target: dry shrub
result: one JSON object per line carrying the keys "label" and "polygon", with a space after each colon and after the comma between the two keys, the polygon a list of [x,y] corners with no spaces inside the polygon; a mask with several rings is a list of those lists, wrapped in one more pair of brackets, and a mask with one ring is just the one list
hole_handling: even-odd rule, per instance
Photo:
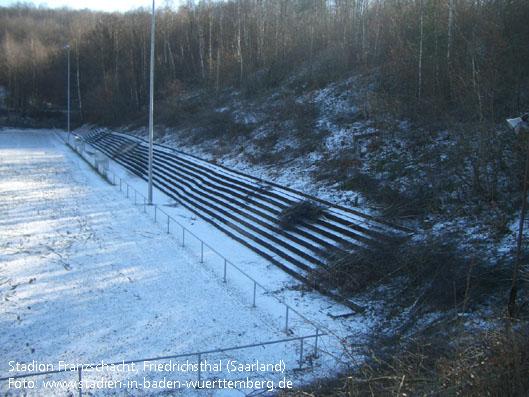
{"label": "dry shrub", "polygon": [[325,211],[324,207],[310,200],[302,200],[302,201],[295,203],[290,206],[283,209],[279,216],[279,225],[282,229],[287,230],[294,229],[298,225],[304,222],[312,222],[324,215]]}
{"label": "dry shrub", "polygon": [[380,180],[360,170],[362,163],[353,153],[342,152],[334,158],[321,161],[314,175],[316,180],[327,180],[339,183],[342,190],[352,190],[360,193],[381,206],[381,217],[394,220],[421,217],[429,210],[436,205],[436,193],[423,184],[415,184],[407,187],[405,191],[401,191],[393,187],[390,180]]}
{"label": "dry shrub", "polygon": [[362,167],[362,161],[356,156],[349,150],[341,150],[329,157],[319,161],[317,170],[313,171],[313,178],[318,181],[327,180],[340,183],[343,189],[354,188],[347,183],[353,175]]}
{"label": "dry shrub", "polygon": [[351,247],[337,247],[327,250],[324,260],[326,267],[317,271],[315,278],[328,288],[337,289],[343,294],[350,296],[354,294],[366,292],[380,285],[385,285],[404,292],[398,294],[390,303],[396,307],[409,307],[413,302],[414,310],[413,314],[417,316],[432,310],[445,310],[454,308],[454,304],[467,308],[497,294],[508,287],[509,272],[508,267],[493,267],[475,259],[466,257],[457,247],[457,239],[446,236],[438,237],[434,236],[418,241],[395,236],[389,236],[367,245]]}
{"label": "dry shrub", "polygon": [[529,334],[526,327],[515,330],[508,328],[502,332],[484,332],[476,337],[471,337],[455,349],[454,356],[446,355],[440,358],[436,367],[443,389],[456,390],[462,395],[522,396],[527,396],[529,392]]}
{"label": "dry shrub", "polygon": [[440,337],[429,343],[417,342],[412,346],[388,361],[374,360],[362,367],[359,372],[361,375],[353,378],[350,395],[363,395],[372,390],[376,395],[481,396],[527,396],[529,391],[529,335],[526,328],[511,329],[507,326],[505,330],[490,332],[468,332],[464,335],[452,339]]}
{"label": "dry shrub", "polygon": [[398,266],[395,260],[397,250],[399,250],[403,243],[402,239],[396,238],[388,238],[383,241],[374,241],[369,246],[357,247],[335,247],[327,250],[324,259],[326,267],[316,275],[318,281],[333,289],[336,288],[342,293],[349,296],[353,293],[362,292],[368,288],[383,281],[385,277],[395,272]]}
{"label": "dry shrub", "polygon": [[326,382],[320,381],[299,390],[285,392],[279,396],[312,396],[316,397],[331,396],[343,397],[362,396],[503,396],[521,397],[529,395],[529,335],[526,323],[514,328],[507,327],[492,332],[467,330],[463,333],[451,337],[444,333],[430,341],[416,341],[408,346],[403,346],[402,350],[383,360],[377,353],[369,350],[367,361],[362,365],[355,367],[349,375],[344,375]]}

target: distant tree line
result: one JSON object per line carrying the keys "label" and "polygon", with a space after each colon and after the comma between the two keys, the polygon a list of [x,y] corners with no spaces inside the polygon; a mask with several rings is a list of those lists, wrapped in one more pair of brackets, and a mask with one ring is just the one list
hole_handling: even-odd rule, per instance
{"label": "distant tree line", "polygon": [[[204,88],[217,92],[230,85],[252,94],[277,86],[298,70],[308,87],[318,88],[337,78],[358,73],[376,77],[374,89],[385,101],[401,109],[452,109],[476,120],[494,120],[522,110],[527,103],[529,52],[529,2],[525,0],[236,0],[222,1],[200,0],[175,9],[165,7],[156,11],[155,56],[155,100],[170,100],[190,88]],[[0,9],[0,83],[8,92],[7,105],[13,112],[26,113],[64,106],[66,99],[66,45],[70,45],[72,106],[81,121],[115,122],[140,117],[146,112],[149,90],[150,10],[140,9],[122,14],[61,9],[53,10],[23,5]]]}

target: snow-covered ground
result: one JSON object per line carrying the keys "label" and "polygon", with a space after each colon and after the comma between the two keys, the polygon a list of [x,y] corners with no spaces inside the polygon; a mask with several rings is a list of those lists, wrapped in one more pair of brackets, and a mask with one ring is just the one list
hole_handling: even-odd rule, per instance
{"label": "snow-covered ground", "polygon": [[[58,132],[5,130],[0,132],[0,338],[0,377],[8,377],[25,371],[10,371],[16,363],[39,364],[57,369],[60,363],[107,363],[220,349],[313,334],[315,324],[332,335],[319,339],[318,345],[324,352],[317,361],[311,358],[313,340],[305,341],[303,371],[294,371],[299,365],[300,341],[207,355],[200,358],[216,365],[222,360],[222,372],[208,366],[201,374],[203,380],[244,379],[271,381],[276,388],[284,377],[295,387],[311,379],[328,375],[340,369],[348,357],[340,342],[345,339],[361,343],[374,321],[369,313],[337,319],[331,317],[349,312],[346,308],[317,294],[294,288],[295,282],[278,269],[173,202],[155,189],[153,202],[261,283],[269,292],[257,291],[256,307],[252,306],[253,283],[233,268],[228,268],[228,283],[222,283],[223,263],[212,251],[204,250],[204,264],[200,260],[200,244],[188,235],[185,247],[181,247],[181,230],[173,224],[169,235],[163,217],[153,223],[153,207],[144,208],[142,200],[137,204],[105,180],[60,140]],[[136,395],[166,394],[167,390],[141,387],[143,380],[160,381],[165,377],[182,382],[197,379],[197,371],[156,372],[137,364],[138,372],[83,373],[86,382],[98,379],[124,381],[120,387],[99,388],[95,394]],[[182,386],[171,391],[178,395],[243,395],[253,389],[267,389],[270,383],[254,387],[221,388],[197,390]],[[253,371],[226,372],[227,359],[245,363],[284,364],[285,371]],[[77,393],[73,387],[43,389],[43,380],[76,380],[76,376],[69,374],[34,378],[38,395]],[[111,171],[139,191],[146,191],[146,184],[111,162]],[[309,319],[310,324],[290,313],[289,335],[284,335],[285,308],[276,298],[285,301]],[[22,391],[0,381],[0,390],[8,395],[20,395]],[[197,356],[174,359],[173,363],[197,362]],[[136,379],[140,386],[125,383],[127,379]]]}

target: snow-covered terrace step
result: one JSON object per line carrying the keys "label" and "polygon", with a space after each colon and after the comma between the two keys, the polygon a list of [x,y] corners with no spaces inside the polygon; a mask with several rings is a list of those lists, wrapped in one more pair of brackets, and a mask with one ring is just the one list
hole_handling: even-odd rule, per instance
{"label": "snow-covered terrace step", "polygon": [[[310,250],[315,254],[320,256],[324,254],[326,249],[333,247],[338,243],[345,244],[352,244],[344,236],[325,229],[325,227],[312,227],[309,225],[305,228],[300,227],[290,233],[277,227],[277,216],[268,214],[255,208],[247,203],[238,201],[235,197],[223,195],[205,188],[203,184],[186,174],[174,169],[175,173],[167,174],[162,170],[161,173],[167,175],[167,179],[172,179],[173,184],[179,185],[183,184],[194,191],[194,193],[213,201],[222,206],[227,208],[236,213],[265,228],[278,235],[284,236],[289,240]],[[135,149],[130,154],[135,154],[138,159],[147,154],[138,153],[134,153]],[[110,150],[111,144],[101,149]],[[158,162],[155,157],[155,173],[158,169],[156,166]],[[210,196],[204,196],[205,192],[209,192]],[[142,165],[146,163],[146,158],[143,159]],[[360,238],[360,240],[365,241],[365,239]],[[184,181],[188,181],[187,185]],[[234,208],[231,204],[235,204]]]}
{"label": "snow-covered terrace step", "polygon": [[[234,172],[229,172],[215,165],[199,160],[188,155],[180,154],[179,159],[189,158],[188,163],[212,175],[222,178],[224,183],[229,182],[233,183],[238,189],[245,188],[250,192],[264,200],[284,208],[308,198],[300,193],[295,193],[284,188],[275,186],[250,177],[241,176]],[[361,217],[355,214],[350,214],[346,215],[344,210],[339,211],[344,215],[350,225],[352,222],[357,228],[357,230],[362,231],[366,234],[376,237],[381,237],[388,232],[388,227],[366,217]],[[321,201],[315,198],[310,198],[312,201]],[[262,189],[263,185],[269,187],[269,189]],[[331,203],[326,203],[332,208]]]}
{"label": "snow-covered terrace step", "polygon": [[[268,199],[259,191],[256,193],[243,187],[238,189],[236,185],[232,184],[227,184],[221,185],[221,181],[212,178],[203,172],[196,172],[190,168],[186,168],[181,170],[188,176],[193,176],[201,181],[204,186],[208,186],[215,190],[217,194],[225,194],[237,201],[241,206],[254,208],[265,211],[259,215],[264,217],[277,224],[281,211],[285,208],[285,204]],[[366,242],[373,237],[369,234],[361,233],[365,230],[355,232],[351,232],[343,228],[341,223],[334,221],[330,229],[326,227],[327,222],[319,222],[317,221],[313,224],[323,226],[323,232],[316,226],[314,230],[318,236],[325,232],[324,230],[329,230],[332,235],[342,239],[344,235]],[[160,156],[156,156],[154,161],[160,160]],[[329,217],[333,218],[337,215],[329,214]],[[167,160],[174,165],[175,161]],[[230,188],[226,188],[227,185],[231,185]],[[165,163],[169,166],[171,164]],[[344,242],[348,240],[344,239]]]}
{"label": "snow-covered terrace step", "polygon": [[[203,206],[212,210],[218,219],[228,219],[232,222],[237,222],[239,226],[251,231],[264,237],[276,244],[295,253],[306,261],[311,262],[317,265],[322,265],[321,261],[315,259],[313,254],[320,255],[324,253],[321,247],[315,246],[310,242],[292,235],[288,235],[262,218],[257,217],[250,213],[244,211],[229,202],[201,192],[197,186],[182,180],[176,182],[171,176],[158,167],[154,166],[154,170],[157,171],[159,177],[173,186],[178,186],[183,194],[183,196],[189,197],[189,201],[193,203],[199,203]],[[310,250],[312,254],[305,251]]]}
{"label": "snow-covered terrace step", "polygon": [[[277,184],[270,182],[265,182],[258,178],[253,177],[225,167],[211,163],[175,149],[162,145],[156,145],[155,150],[158,150],[175,155],[176,154],[181,158],[213,173],[222,174],[225,180],[233,178],[243,183],[248,187],[255,190],[255,184],[263,183],[272,188],[266,192],[274,197],[289,201],[288,205],[307,198],[312,200],[317,201],[330,208],[333,214],[339,214],[337,221],[346,224],[359,226],[363,224],[369,233],[377,234],[375,237],[379,238],[390,232],[400,232],[409,233],[411,230],[387,222],[362,213],[353,209],[332,204],[325,201]],[[115,137],[119,137],[126,140],[135,141],[140,143],[146,146],[146,141],[142,139],[119,133],[109,133],[107,130],[105,133]]]}
{"label": "snow-covered terrace step", "polygon": [[[280,250],[277,246],[277,240],[272,241],[262,234],[256,234],[246,227],[243,227],[235,221],[231,221],[219,215],[216,211],[211,208],[207,208],[187,200],[178,190],[164,181],[153,176],[153,181],[159,189],[171,197],[177,199],[185,207],[198,215],[202,218],[211,223],[230,236],[235,232],[244,238],[236,240],[253,249],[258,247],[274,254],[272,258],[274,264],[280,263],[282,268],[288,268],[289,274],[299,276],[305,278],[304,273],[300,273],[300,269],[304,272],[309,272],[313,269],[306,264],[306,258],[302,258],[296,253],[292,253],[292,246],[290,249],[283,247]],[[282,257],[283,261],[279,262],[276,257]],[[290,265],[294,265],[297,269],[294,268]],[[223,228],[218,226],[223,224]]]}
{"label": "snow-covered terrace step", "polygon": [[[270,252],[274,253],[275,257],[280,257],[288,263],[293,264],[298,268],[294,271],[300,272],[299,268],[305,272],[310,272],[316,268],[306,265],[311,257],[303,247],[291,242],[289,244],[279,246],[278,239],[271,235],[263,232],[257,227],[252,228],[252,223],[245,221],[240,218],[226,218],[224,213],[219,211],[216,207],[199,205],[191,201],[187,201],[188,208],[192,208],[195,213],[200,212],[202,217],[217,225],[223,224],[264,248]],[[165,184],[165,194],[178,195],[178,189],[173,189],[170,184]],[[167,182],[158,179],[156,182],[162,184]]]}
{"label": "snow-covered terrace step", "polygon": [[[173,176],[179,178],[174,182],[178,184],[180,180],[185,180],[195,185],[199,191],[208,193],[219,199],[235,205],[252,218],[252,214],[264,220],[268,223],[268,227],[272,228],[275,233],[288,235],[294,238],[298,235],[311,240],[319,244],[322,234],[333,239],[335,244],[339,239],[343,243],[349,242],[342,233],[335,232],[325,227],[325,224],[319,227],[308,228],[308,232],[300,230],[297,228],[292,231],[285,231],[278,227],[278,220],[280,211],[256,200],[247,201],[246,197],[235,191],[224,189],[216,183],[211,183],[207,182],[202,174],[198,174],[190,173],[166,163],[164,164],[174,172]],[[370,238],[370,236],[355,234],[355,238],[367,242]],[[160,163],[155,157],[155,164]]]}
{"label": "snow-covered terrace step", "polygon": [[[258,215],[267,219],[271,222],[277,222],[280,211],[277,207],[272,207],[267,203],[262,200],[260,196],[253,196],[249,202],[246,196],[233,189],[226,189],[220,185],[221,181],[215,180],[212,182],[208,182],[208,174],[197,174],[187,169],[180,169],[177,165],[173,166],[165,161],[160,160],[160,156],[155,156],[155,161],[166,165],[176,172],[180,171],[183,173],[180,177],[187,178],[193,175],[202,182],[201,187],[208,186],[215,190],[215,195],[222,196],[225,191],[232,200],[239,200],[240,205],[244,207],[258,212],[262,208],[265,212],[258,213]],[[353,232],[342,227],[339,222],[331,222],[329,225],[326,220],[323,222],[315,222],[315,224],[307,225],[308,229],[313,229],[317,236],[325,235],[329,238],[343,239],[342,243],[346,243],[350,241],[346,237],[366,242],[372,237],[361,232]],[[116,153],[122,146],[119,142],[110,138],[104,140],[104,144],[107,149],[114,146]],[[140,157],[146,162],[147,152],[139,148],[133,148],[133,152]],[[110,150],[106,151],[112,156],[118,156]],[[310,239],[310,236],[304,236]],[[101,140],[97,142],[101,144]]]}
{"label": "snow-covered terrace step", "polygon": [[[357,240],[368,243],[371,238],[383,238],[383,236],[359,225],[360,222],[352,223],[348,223],[344,226],[345,221],[338,217],[332,212],[328,212],[326,219],[320,219],[307,226],[310,229],[314,229],[318,235],[324,234],[329,238],[333,238],[333,235],[344,241],[335,241],[342,244],[350,242],[350,239]],[[214,188],[224,192],[229,192],[230,195],[247,198],[246,196],[239,194],[236,188],[248,195],[252,195],[252,202],[259,207],[264,209],[277,219],[279,212],[278,208],[285,208],[286,204],[271,200],[263,195],[267,193],[256,191],[255,187],[248,188],[232,185],[231,189],[225,188],[228,184],[218,179],[211,178],[210,174],[202,172],[197,174],[187,166],[183,172],[196,175],[201,178],[205,178],[203,182]],[[117,140],[111,136],[106,136],[104,139],[105,144],[112,145],[118,150],[122,147],[122,140]],[[147,149],[142,147],[136,147],[133,149],[142,151],[144,156],[147,156]],[[173,164],[181,164],[178,159],[165,158]],[[161,159],[159,154],[155,157],[155,161]],[[270,207],[269,201],[273,203],[273,207]],[[326,229],[332,232],[325,234]],[[328,220],[334,221],[328,224]],[[206,179],[212,181],[207,183]]]}
{"label": "snow-covered terrace step", "polygon": [[[292,239],[284,240],[277,237],[264,231],[261,226],[242,217],[235,216],[224,208],[204,198],[194,194],[180,184],[176,184],[171,179],[159,178],[164,173],[155,167],[154,170],[159,172],[154,173],[153,183],[165,193],[181,202],[186,201],[188,209],[198,209],[202,212],[236,230],[240,233],[266,247],[277,255],[294,264],[301,269],[308,271],[311,268],[306,265],[311,262],[313,266],[321,266],[324,264],[313,256],[315,254],[308,254],[307,247],[314,252],[314,247],[302,240],[292,241]],[[120,158],[115,160],[137,175],[144,177],[146,172],[145,168],[141,162],[135,161],[130,158],[122,159]],[[282,247],[282,251],[277,249],[278,246]],[[207,218],[210,222],[213,219]]]}
{"label": "snow-covered terrace step", "polygon": [[[260,183],[258,179],[236,173],[170,149],[156,147],[155,151],[154,166],[154,184],[163,190],[182,204],[218,227],[219,222],[225,226],[221,228],[225,233],[228,227],[252,241],[252,249],[257,252],[254,243],[291,263],[299,269],[309,271],[308,262],[313,266],[323,268],[323,263],[314,256],[319,256],[328,248],[337,243],[352,243],[351,239],[360,241],[359,246],[368,241],[374,236],[381,236],[380,230],[386,228],[366,217],[362,217],[341,208],[329,207],[326,216],[313,224],[303,224],[290,233],[277,227],[277,220],[280,210],[293,203],[301,200],[304,196],[295,192],[285,191],[275,186],[270,189],[263,189],[255,184]],[[102,131],[87,135],[85,139],[141,177],[146,178],[147,170],[147,148],[142,140],[133,139],[127,136]],[[372,233],[367,227],[380,229]],[[297,271],[290,268],[289,273]]]}

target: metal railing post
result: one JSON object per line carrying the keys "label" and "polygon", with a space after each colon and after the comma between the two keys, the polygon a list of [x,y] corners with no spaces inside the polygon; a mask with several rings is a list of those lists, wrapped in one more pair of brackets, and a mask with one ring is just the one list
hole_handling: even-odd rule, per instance
{"label": "metal railing post", "polygon": [[201,380],[201,354],[198,354],[198,382],[202,381]]}
{"label": "metal railing post", "polygon": [[316,328],[315,344],[314,347],[314,357],[317,358],[318,354],[318,342],[319,328]]}
{"label": "metal railing post", "polygon": [[286,306],[286,314],[285,329],[285,333],[289,334],[288,333],[288,328],[289,312],[289,306]]}
{"label": "metal railing post", "polygon": [[300,351],[299,366],[300,370],[302,367],[303,351],[303,344],[304,340],[302,337],[300,340]]}
{"label": "metal railing post", "polygon": [[[315,335],[288,339],[290,341],[300,340],[300,356],[299,360],[300,368],[302,367],[304,343],[304,338],[315,338],[314,349],[314,356],[318,358],[318,344],[320,336],[327,335],[325,332],[321,333],[319,326],[308,319],[293,308],[292,309],[303,321],[312,325],[316,331]],[[143,201],[144,213],[146,213],[147,199],[126,181],[112,171],[108,170],[105,175],[110,183],[110,179],[108,172],[112,172],[112,181],[115,186],[117,177],[119,180],[119,188],[121,193],[123,190],[123,183],[126,183],[126,197],[130,199],[130,188],[134,189],[134,204],[137,205],[137,196],[143,197]],[[227,283],[227,266],[228,260],[221,254],[202,240],[192,232],[187,231],[201,243],[201,250],[200,263],[204,263],[204,245],[224,260],[223,278],[223,282]],[[252,307],[256,307],[256,293],[258,282],[244,271],[230,261],[231,265],[243,275],[253,282],[253,292]],[[167,234],[171,233],[170,225],[172,219],[177,225],[182,227],[182,247],[185,247],[185,240],[186,228],[168,214],[161,210],[167,217]],[[276,297],[277,301],[285,305],[285,326],[284,330],[287,335],[294,333],[289,329],[289,323],[290,307],[280,299]],[[81,369],[79,369],[79,396],[82,396],[82,376]],[[148,203],[154,205],[154,222],[157,223],[158,211],[157,205],[153,203]],[[196,353],[198,357],[199,368],[198,377],[201,382],[201,372],[200,368],[201,360],[201,353]],[[270,292],[260,284],[259,285],[266,293]],[[78,153],[82,147],[76,146]],[[99,164],[94,164],[98,169],[99,173]],[[1,382],[8,378],[0,378]],[[204,354],[209,352],[201,352]],[[287,341],[286,339],[280,342]],[[226,349],[221,350],[226,352]]]}
{"label": "metal railing post", "polygon": [[81,375],[82,370],[80,367],[78,370],[78,396],[81,397],[82,397],[82,373]]}
{"label": "metal railing post", "polygon": [[[204,389],[204,385],[199,385],[202,380],[201,356],[207,354],[224,353],[230,351],[253,348],[262,347],[266,345],[273,345],[281,343],[288,343],[300,341],[299,361],[300,369],[302,368],[304,349],[304,339],[317,338],[320,334],[321,336],[328,335],[325,333],[319,333],[319,328],[316,327],[316,335],[307,335],[296,337],[292,337],[279,340],[265,342],[240,346],[190,353],[173,355],[173,356],[156,357],[133,360],[126,362],[129,363],[136,363],[152,361],[157,361],[169,359],[187,357],[191,358],[197,355],[198,361],[197,375],[199,383],[196,388]],[[54,374],[63,373],[67,372],[73,374],[78,371],[78,381],[74,387],[78,389],[78,396],[83,397],[82,368],[79,367],[75,369],[69,369],[55,370],[21,375],[10,375],[10,377],[0,377],[0,382],[10,381],[13,379],[17,379]],[[117,365],[122,363],[114,363],[113,365]]]}
{"label": "metal railing post", "polygon": [[257,284],[254,280],[253,296],[253,307],[256,307],[256,290]]}

